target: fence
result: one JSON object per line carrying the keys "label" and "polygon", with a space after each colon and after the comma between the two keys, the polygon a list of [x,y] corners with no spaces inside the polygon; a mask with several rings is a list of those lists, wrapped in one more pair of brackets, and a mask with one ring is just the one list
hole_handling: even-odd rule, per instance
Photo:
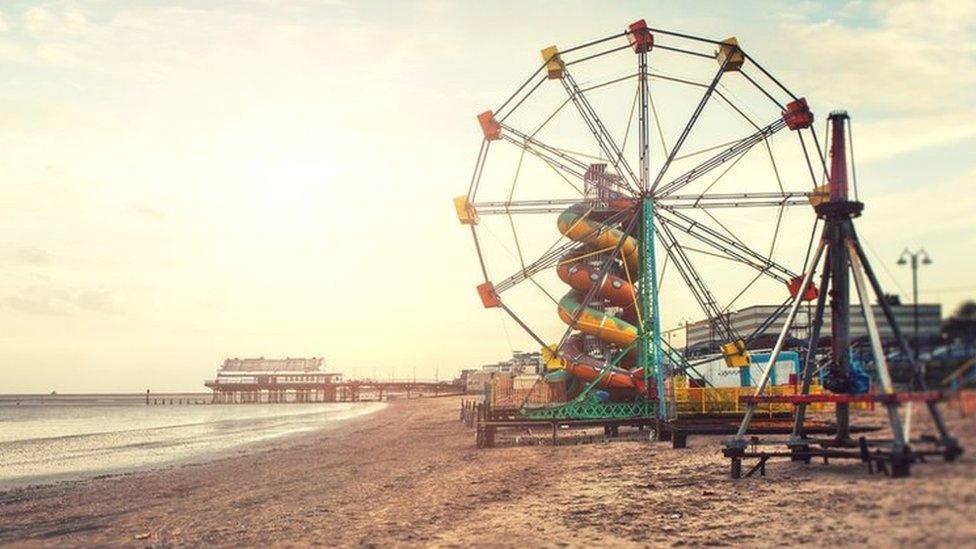
{"label": "fence", "polygon": [[[740,403],[740,397],[753,395],[756,387],[687,387],[687,377],[675,376],[665,387],[665,398],[673,404],[668,407],[671,420],[677,415],[743,414],[748,406]],[[546,405],[566,403],[570,398],[565,381],[550,382],[540,378],[528,383],[523,379],[506,376],[496,376],[490,381],[487,402],[495,409],[535,408]],[[795,405],[787,403],[768,403],[757,405],[757,412],[773,414],[792,413]],[[768,386],[764,394],[776,396],[798,394],[800,387],[796,385]],[[813,412],[829,412],[835,409],[835,403],[812,403],[807,406],[807,410]],[[874,410],[874,402],[859,402],[849,405],[852,410]],[[815,384],[810,387],[810,394],[822,394],[825,390],[819,385]]]}
{"label": "fence", "polygon": [[490,381],[489,399],[490,405],[494,408],[520,408],[526,405],[539,405],[563,403],[568,400],[566,385],[565,381],[551,382],[547,381],[543,378],[539,378],[529,385],[524,384],[524,380],[507,376],[496,376]]}
{"label": "fence", "polygon": [[[683,387],[676,383],[675,392],[675,408],[679,414],[743,414],[748,406],[740,402],[741,396],[753,396],[756,387]],[[766,403],[757,405],[756,412],[772,414],[793,412],[794,405],[789,403]],[[770,396],[795,395],[799,393],[799,385],[768,386],[763,394]],[[826,412],[835,410],[835,403],[812,403],[807,406],[807,410],[813,412]],[[874,408],[874,402],[860,402],[849,405],[852,410],[870,410]],[[823,394],[823,388],[819,385],[811,385],[809,394]]]}

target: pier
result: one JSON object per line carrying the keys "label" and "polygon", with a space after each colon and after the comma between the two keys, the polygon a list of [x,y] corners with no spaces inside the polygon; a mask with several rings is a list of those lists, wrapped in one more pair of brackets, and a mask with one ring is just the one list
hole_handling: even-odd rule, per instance
{"label": "pier", "polygon": [[217,380],[209,380],[204,384],[213,391],[211,402],[217,404],[306,403],[380,401],[395,397],[445,396],[463,394],[464,388],[447,381],[415,380],[357,380],[341,381],[337,380],[280,382],[222,383]]}
{"label": "pier", "polygon": [[461,394],[465,387],[437,380],[397,379],[380,380],[372,379],[344,380],[342,373],[324,371],[324,361],[321,357],[301,358],[267,359],[260,358],[226,358],[218,370],[216,379],[205,381],[204,385],[212,391],[212,403],[220,404],[275,403],[307,403],[377,401],[388,399],[393,395],[418,396],[436,396]]}

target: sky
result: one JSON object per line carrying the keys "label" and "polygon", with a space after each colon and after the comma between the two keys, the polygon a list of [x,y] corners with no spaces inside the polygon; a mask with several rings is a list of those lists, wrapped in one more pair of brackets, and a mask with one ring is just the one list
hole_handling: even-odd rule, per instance
{"label": "sky", "polygon": [[[670,2],[420,2],[264,1],[154,2],[133,0],[0,3],[0,299],[0,393],[200,390],[225,357],[325,356],[328,368],[350,376],[449,378],[460,370],[538,346],[500,313],[483,309],[473,288],[481,279],[469,232],[458,224],[450,198],[465,192],[482,137],[474,115],[499,104],[539,63],[539,49],[554,43],[568,46],[616,33],[643,17],[653,26],[722,39],[732,35],[786,85],[808,98],[817,114],[844,107],[853,118],[860,197],[868,206],[858,225],[886,288],[907,298],[912,278],[894,263],[902,249],[925,247],[935,262],[922,270],[922,301],[942,303],[945,313],[976,293],[973,250],[976,164],[976,4],[956,1],[868,2],[702,2],[680,6]],[[529,315],[550,338],[562,333],[553,309],[543,302]],[[700,317],[678,296],[663,321]]]}

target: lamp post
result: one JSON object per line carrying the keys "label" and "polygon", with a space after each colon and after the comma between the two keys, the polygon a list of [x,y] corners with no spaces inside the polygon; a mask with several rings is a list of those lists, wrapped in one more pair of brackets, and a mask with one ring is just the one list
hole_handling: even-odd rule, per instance
{"label": "lamp post", "polygon": [[913,323],[914,327],[915,359],[919,358],[920,341],[918,315],[919,317],[918,302],[918,271],[920,260],[922,265],[929,265],[933,262],[924,249],[920,249],[915,252],[905,249],[900,256],[897,263],[901,266],[910,265],[912,271],[913,291]]}

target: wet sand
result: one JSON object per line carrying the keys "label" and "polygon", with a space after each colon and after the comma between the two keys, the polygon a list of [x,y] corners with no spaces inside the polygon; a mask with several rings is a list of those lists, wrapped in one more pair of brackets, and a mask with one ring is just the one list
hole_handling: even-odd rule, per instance
{"label": "wet sand", "polygon": [[915,467],[911,478],[894,480],[866,474],[863,464],[806,465],[771,461],[765,478],[729,480],[727,460],[720,455],[721,437],[691,437],[688,450],[673,450],[667,442],[624,441],[583,445],[514,447],[475,451],[473,432],[457,422],[457,397],[394,402],[384,410],[323,431],[282,442],[280,446],[202,464],[0,493],[0,543],[76,545],[430,545],[560,546],[601,545],[871,545],[913,544],[969,546],[976,536],[976,418],[960,419],[955,411],[947,413],[968,453],[953,465],[937,461]]}

